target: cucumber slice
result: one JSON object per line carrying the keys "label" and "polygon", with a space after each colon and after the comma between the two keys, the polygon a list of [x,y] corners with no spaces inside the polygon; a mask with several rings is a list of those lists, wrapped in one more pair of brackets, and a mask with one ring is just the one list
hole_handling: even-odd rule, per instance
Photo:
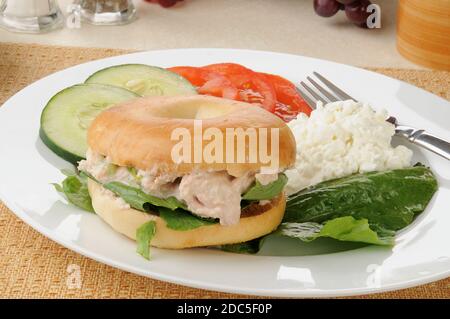
{"label": "cucumber slice", "polygon": [[183,77],[175,73],[162,68],[141,64],[124,64],[105,68],[95,73],[88,78],[84,83],[97,83],[118,86],[132,91],[143,96],[159,96],[190,95],[197,94],[196,89]]}
{"label": "cucumber slice", "polygon": [[52,97],[45,107],[41,115],[41,119],[40,136],[43,142],[55,153],[66,160],[75,164],[84,158],[87,150],[87,130],[94,118],[102,111],[118,103],[139,97],[137,94],[119,87],[97,84],[80,84],[64,89]]}

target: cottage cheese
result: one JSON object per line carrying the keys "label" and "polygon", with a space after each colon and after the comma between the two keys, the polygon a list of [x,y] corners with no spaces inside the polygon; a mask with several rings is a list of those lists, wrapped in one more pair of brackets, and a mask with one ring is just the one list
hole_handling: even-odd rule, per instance
{"label": "cottage cheese", "polygon": [[387,114],[385,110],[375,111],[368,105],[350,101],[329,103],[325,105],[318,104],[317,109],[312,112],[309,118],[302,114],[288,124],[296,138],[297,150],[295,167],[285,172],[289,179],[286,190],[289,195],[304,188],[324,181],[349,175],[355,173],[403,168],[411,165],[412,151],[404,146],[391,147],[391,139],[395,132],[395,126],[385,121]]}

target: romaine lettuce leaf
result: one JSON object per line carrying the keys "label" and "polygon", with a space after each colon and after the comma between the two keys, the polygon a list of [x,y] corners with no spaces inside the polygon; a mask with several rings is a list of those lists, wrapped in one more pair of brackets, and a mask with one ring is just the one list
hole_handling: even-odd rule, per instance
{"label": "romaine lettuce leaf", "polygon": [[160,198],[147,194],[141,190],[137,188],[129,186],[125,184],[118,182],[110,182],[103,184],[103,187],[111,191],[115,194],[120,197],[133,208],[142,211],[148,211],[153,210],[157,207],[165,207],[171,210],[174,210],[178,208],[186,208],[184,204],[180,201],[174,197]]}
{"label": "romaine lettuce leaf", "polygon": [[381,237],[373,230],[370,227],[367,219],[356,219],[351,216],[346,216],[333,219],[328,221],[323,224],[319,224],[314,222],[296,223],[282,223],[278,229],[277,233],[284,236],[296,238],[308,242],[320,237],[328,237],[343,241],[348,241],[359,242],[378,245],[394,245],[394,236]]}
{"label": "romaine lettuce leaf", "polygon": [[150,259],[150,244],[156,232],[156,225],[155,221],[150,221],[146,223],[145,223],[138,228],[136,232],[137,249],[137,253],[138,253],[147,259]]}
{"label": "romaine lettuce leaf", "polygon": [[64,194],[68,201],[74,205],[86,211],[90,212],[94,212],[92,205],[91,198],[88,191],[87,184],[87,178],[84,176],[78,175],[73,171],[67,169],[62,170],[62,172],[67,177],[63,180],[62,185],[55,183],[53,184],[56,190],[61,193]]}
{"label": "romaine lettuce leaf", "polygon": [[396,231],[405,227],[413,221],[414,217],[425,209],[438,187],[436,179],[430,169],[422,166],[417,166],[409,168],[353,175],[346,177],[321,183],[292,195],[288,198],[286,210],[283,221],[297,223],[313,222],[321,224],[338,217],[351,216],[357,220],[366,219],[372,229],[381,230]]}
{"label": "romaine lettuce leaf", "polygon": [[243,254],[254,254],[258,253],[262,244],[264,237],[260,238],[259,238],[249,241],[240,243],[223,245],[219,246],[218,248],[224,251]]}
{"label": "romaine lettuce leaf", "polygon": [[[304,241],[309,241],[319,237],[328,237],[343,241],[351,241],[382,245],[392,245],[396,231],[408,226],[416,216],[424,210],[438,188],[437,182],[431,170],[421,165],[417,165],[413,167],[387,171],[358,174],[321,183],[292,195],[287,199],[287,206],[283,222],[275,233],[285,236],[298,238]],[[241,243],[236,247],[232,247],[234,252],[247,251],[247,243]]]}
{"label": "romaine lettuce leaf", "polygon": [[287,183],[287,177],[284,173],[280,173],[277,180],[267,185],[263,185],[259,182],[255,180],[255,183],[242,197],[243,200],[265,200],[272,199],[282,192],[284,188]]}
{"label": "romaine lettuce leaf", "polygon": [[[137,188],[129,186],[119,182],[111,182],[102,185],[120,197],[133,208],[138,210],[147,212],[152,211],[159,213],[159,215],[166,223],[168,228],[181,231],[190,230],[203,226],[217,223],[217,221],[213,219],[207,219],[196,216],[189,212],[185,204],[174,197],[171,197],[164,199],[149,195]],[[85,175],[98,183],[101,183],[88,173],[82,172]]]}
{"label": "romaine lettuce leaf", "polygon": [[213,219],[207,219],[192,215],[191,213],[185,210],[181,209],[171,210],[164,207],[158,207],[159,216],[166,222],[168,228],[179,231],[183,231],[190,230],[203,226],[211,225],[217,223],[217,221]]}

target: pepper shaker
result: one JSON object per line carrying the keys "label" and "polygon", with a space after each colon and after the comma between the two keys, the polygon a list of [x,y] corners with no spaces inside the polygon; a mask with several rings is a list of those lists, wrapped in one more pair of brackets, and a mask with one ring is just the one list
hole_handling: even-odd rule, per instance
{"label": "pepper shaker", "polygon": [[136,16],[136,10],[132,0],[77,0],[76,3],[79,4],[80,12],[83,20],[89,23],[97,25],[116,25],[128,23],[134,20]]}

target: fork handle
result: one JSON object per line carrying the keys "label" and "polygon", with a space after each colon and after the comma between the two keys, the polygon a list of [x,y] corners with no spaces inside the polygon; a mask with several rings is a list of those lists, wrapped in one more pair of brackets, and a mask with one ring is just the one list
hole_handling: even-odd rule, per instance
{"label": "fork handle", "polygon": [[418,129],[411,127],[400,125],[396,126],[396,135],[403,137],[410,141],[412,143],[422,147],[450,161],[450,143],[440,138],[428,133],[424,130]]}

